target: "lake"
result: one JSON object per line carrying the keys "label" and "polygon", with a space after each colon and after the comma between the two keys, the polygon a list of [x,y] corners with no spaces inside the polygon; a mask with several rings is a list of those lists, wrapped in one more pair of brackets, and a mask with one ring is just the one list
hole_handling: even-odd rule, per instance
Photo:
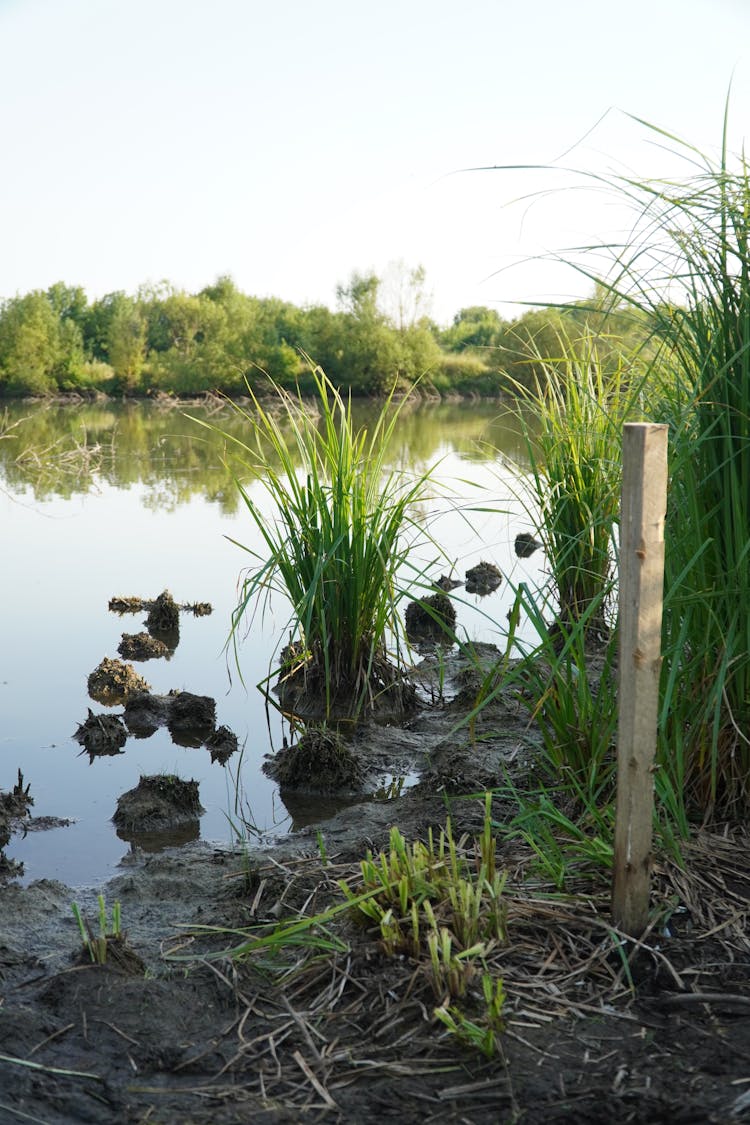
{"label": "lake", "polygon": [[[231,470],[223,462],[225,443],[174,408],[109,402],[74,406],[14,404],[0,420],[0,511],[2,531],[2,645],[0,649],[0,788],[11,789],[20,769],[34,799],[33,815],[71,818],[72,825],[12,838],[7,854],[25,864],[24,881],[51,877],[77,887],[105,881],[132,850],[110,823],[120,794],[136,785],[140,776],[164,772],[199,781],[204,814],[199,822],[201,839],[229,842],[241,814],[251,837],[269,838],[331,813],[330,803],[318,802],[304,816],[289,814],[274,784],[260,770],[265,756],[280,746],[285,733],[280,717],[255,686],[267,676],[276,650],[288,637],[287,608],[278,600],[248,622],[239,639],[239,669],[225,648],[242,571],[249,560],[232,539],[258,550],[260,545],[238,496]],[[541,552],[523,561],[512,550],[516,533],[531,528],[517,495],[525,458],[524,442],[511,416],[496,403],[410,405],[401,417],[390,461],[408,472],[437,464],[435,482],[452,496],[435,495],[419,514],[461,577],[482,559],[495,563],[507,578],[496,593],[482,599],[457,589],[459,634],[501,644],[514,583],[543,581]],[[216,698],[217,722],[236,732],[241,749],[224,765],[211,761],[207,748],[178,746],[164,727],[148,738],[129,738],[121,754],[90,759],[71,735],[89,714],[107,710],[88,696],[86,679],[105,657],[115,658],[122,634],[142,632],[145,613],[121,616],[108,610],[111,597],[154,598],[167,588],[179,603],[211,602],[211,616],[181,614],[179,643],[171,657],[136,664],[155,693],[184,690]],[[197,407],[184,409],[230,432],[241,432],[241,421],[230,412]],[[450,568],[439,559],[429,573],[436,578]],[[262,483],[247,483],[254,498],[263,499]],[[427,562],[436,551],[424,547],[418,560]]]}

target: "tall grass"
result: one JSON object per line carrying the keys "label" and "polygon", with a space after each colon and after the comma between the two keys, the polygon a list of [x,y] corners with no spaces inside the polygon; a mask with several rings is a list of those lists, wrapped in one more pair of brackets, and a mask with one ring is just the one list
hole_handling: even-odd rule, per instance
{"label": "tall grass", "polygon": [[[408,553],[415,537],[425,538],[412,509],[426,494],[430,472],[409,476],[388,467],[387,452],[402,408],[387,398],[369,431],[355,426],[350,401],[345,401],[319,368],[313,370],[317,416],[311,415],[310,404],[271,383],[272,406],[252,396],[252,409],[235,406],[247,425],[248,441],[235,441],[242,458],[273,504],[272,518],[241,481],[237,482],[245,507],[263,542],[260,553],[237,543],[253,556],[232,621],[232,636],[263,594],[279,590],[292,606],[291,643],[285,651],[282,676],[297,685],[296,702],[323,712],[323,716],[356,716],[385,694],[393,705],[403,704],[408,695],[399,667],[399,571],[408,564]],[[394,663],[386,649],[388,637],[395,642]]]}
{"label": "tall grass", "polygon": [[513,668],[506,668],[502,677],[506,686],[518,685],[519,697],[542,737],[534,769],[541,788],[520,789],[507,779],[500,791],[517,804],[519,811],[512,828],[545,855],[555,831],[568,836],[575,825],[575,848],[559,851],[559,878],[564,880],[568,853],[610,856],[614,806],[617,669],[617,634],[613,626],[616,597],[616,564],[621,485],[622,424],[639,414],[644,369],[639,355],[615,363],[603,366],[597,336],[585,329],[575,338],[560,333],[556,355],[535,354],[536,385],[532,391],[520,386],[519,418],[525,436],[529,471],[520,495],[547,557],[548,583],[536,592],[519,585],[510,626],[521,613],[531,625],[536,639],[530,644],[517,638],[514,643],[522,658]]}
{"label": "tall grass", "polygon": [[[625,244],[577,248],[570,262],[595,284],[618,316],[629,307],[639,323],[651,325],[650,345],[640,353],[651,361],[643,416],[670,425],[670,487],[667,512],[659,765],[655,782],[669,817],[685,831],[689,818],[745,814],[750,794],[750,524],[750,171],[744,155],[732,156],[727,147],[728,98],[719,155],[715,157],[645,121],[636,119],[661,147],[682,158],[685,174],[665,181],[582,173],[598,191],[604,187],[633,208],[634,222]],[[562,606],[568,600],[573,612],[589,594],[567,584],[565,574],[555,577]],[[556,512],[544,510],[542,524],[548,528],[544,545],[565,560],[564,542],[556,543]],[[582,559],[580,572],[594,576],[597,567]]]}
{"label": "tall grass", "polygon": [[552,594],[562,628],[585,620],[589,639],[607,640],[607,603],[612,587],[620,497],[621,466],[620,461],[622,425],[639,411],[642,375],[636,356],[627,364],[623,358],[605,371],[599,352],[597,336],[585,329],[577,339],[560,333],[558,355],[536,354],[537,381],[532,391],[518,385],[521,401],[520,419],[523,424],[530,467],[528,515],[545,550]]}
{"label": "tall grass", "polygon": [[648,127],[685,159],[687,175],[676,183],[623,181],[619,186],[642,210],[631,244],[620,254],[612,288],[648,315],[669,359],[670,378],[657,381],[652,399],[651,416],[670,425],[670,482],[665,547],[664,668],[660,722],[660,768],[681,811],[707,816],[745,811],[750,793],[750,417],[750,173],[744,156],[731,158],[727,150],[725,117],[721,154],[715,159],[655,128]]}

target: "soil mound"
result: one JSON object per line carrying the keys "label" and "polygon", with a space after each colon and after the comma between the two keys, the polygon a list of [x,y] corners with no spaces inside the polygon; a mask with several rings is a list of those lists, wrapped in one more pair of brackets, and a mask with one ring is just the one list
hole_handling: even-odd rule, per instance
{"label": "soil mound", "polygon": [[238,736],[226,726],[221,724],[205,741],[205,746],[209,749],[212,762],[218,761],[222,766],[238,750]]}
{"label": "soil mound", "polygon": [[407,607],[405,615],[405,626],[408,639],[414,644],[425,641],[451,643],[451,637],[456,625],[457,615],[455,607],[446,594],[441,592],[419,600],[412,601]]}
{"label": "soil mound", "polygon": [[274,690],[285,713],[305,722],[326,720],[355,721],[361,717],[376,717],[380,720],[402,720],[414,711],[416,704],[416,690],[404,673],[381,653],[374,656],[369,668],[369,678],[366,684],[342,682],[327,686],[324,662],[321,656],[304,659],[299,655],[299,645],[289,645],[282,653],[282,664]]}
{"label": "soil mound", "polygon": [[125,703],[129,698],[137,693],[150,691],[150,685],[128,664],[105,657],[97,668],[89,675],[87,683],[88,692],[91,698],[105,705],[117,705]]}
{"label": "soil mound", "polygon": [[544,545],[531,534],[527,532],[521,532],[515,537],[514,547],[516,556],[524,559],[532,556],[535,552]]}
{"label": "soil mound", "polygon": [[123,838],[142,832],[167,830],[198,819],[204,810],[200,803],[198,782],[194,780],[186,781],[172,775],[141,776],[137,786],[118,797],[116,813],[111,818]]}
{"label": "soil mound", "polygon": [[147,631],[136,634],[124,634],[118,647],[118,653],[128,660],[145,661],[151,659],[169,656],[170,650],[163,640],[152,636]]}
{"label": "soil mound", "polygon": [[81,744],[90,757],[119,754],[127,740],[128,732],[122,720],[119,716],[104,714],[96,715],[89,709],[87,718],[84,723],[79,725],[72,737]]}
{"label": "soil mound", "polygon": [[165,589],[155,600],[148,613],[146,624],[149,633],[157,635],[179,632],[179,609],[170,592]]}
{"label": "soil mound", "polygon": [[14,877],[22,873],[23,865],[6,857],[3,850],[9,842],[12,833],[17,824],[26,820],[34,800],[30,795],[30,784],[24,785],[22,771],[18,768],[18,781],[11,792],[0,791],[0,877]]}
{"label": "soil mound", "polygon": [[468,593],[474,593],[485,596],[491,593],[499,587],[502,582],[502,574],[498,567],[491,563],[482,560],[479,564],[466,572],[466,581],[465,586]]}
{"label": "soil mound", "polygon": [[313,728],[308,729],[296,744],[286,745],[274,756],[267,759],[263,766],[263,771],[279,784],[282,794],[287,790],[326,794],[341,792],[356,792],[362,789],[363,770],[351,747],[339,733],[329,728]]}

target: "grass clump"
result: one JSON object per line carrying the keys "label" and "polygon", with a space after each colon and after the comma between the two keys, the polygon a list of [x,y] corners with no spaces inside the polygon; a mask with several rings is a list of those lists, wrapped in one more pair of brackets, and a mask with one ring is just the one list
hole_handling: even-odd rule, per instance
{"label": "grass clump", "polygon": [[[417,981],[435,997],[434,1019],[462,1044],[492,1055],[499,1051],[506,991],[496,968],[506,941],[505,874],[497,869],[490,794],[486,796],[482,831],[471,847],[468,835],[455,840],[449,819],[439,833],[429,831],[427,841],[408,842],[397,827],[391,830],[388,849],[375,855],[371,852],[344,878],[329,881],[338,901],[314,913],[235,930],[201,924],[189,927],[194,939],[240,938],[231,948],[204,950],[200,955],[203,960],[252,960],[254,967],[280,984],[294,980],[298,987],[306,964],[319,976],[319,961],[343,955],[349,964],[354,946],[342,936],[340,923],[352,919],[369,927],[374,926],[383,952],[390,956],[409,956],[416,964],[416,977],[409,986],[409,994]],[[318,847],[324,871],[333,866],[322,837],[318,832]],[[166,955],[170,961],[194,961],[195,955],[176,951]],[[261,894],[266,880],[261,881],[256,898]],[[306,898],[305,910],[313,896]]]}
{"label": "grass clump", "polygon": [[[670,353],[672,380],[659,386],[658,400],[663,419],[670,423],[671,473],[665,552],[664,669],[660,728],[662,768],[668,773],[675,794],[701,815],[746,814],[750,792],[750,558],[750,172],[743,156],[731,169],[725,140],[719,162],[699,156],[700,170],[679,186],[643,185],[655,228],[674,254],[676,282],[681,292],[680,306],[654,301],[642,286],[637,297],[647,306]],[[691,148],[685,153],[695,162],[697,155]]]}
{"label": "grass clump", "polygon": [[534,389],[518,386],[521,403],[519,411],[530,469],[524,501],[530,518],[547,557],[551,597],[562,629],[585,619],[587,639],[605,641],[608,634],[607,611],[611,592],[620,498],[622,425],[639,411],[640,379],[635,377],[636,364],[603,367],[595,335],[584,329],[577,340],[560,332],[558,355],[538,355]]}
{"label": "grass clump", "polygon": [[[236,407],[248,425],[248,441],[237,443],[243,459],[273,504],[273,517],[239,480],[237,487],[263,542],[262,553],[249,551],[254,557],[233,615],[232,636],[261,594],[275,591],[285,595],[292,608],[292,640],[281,676],[282,704],[286,690],[290,709],[305,717],[356,716],[386,700],[392,709],[403,710],[413,696],[399,668],[399,570],[408,565],[409,540],[424,535],[411,514],[414,505],[425,496],[429,472],[409,478],[401,471],[386,468],[386,453],[402,408],[387,398],[370,430],[355,428],[352,409],[320,369],[312,371],[318,419],[311,416],[308,403],[273,384],[274,408],[264,406],[251,392],[252,410]],[[395,663],[386,648],[390,637],[396,645]]]}
{"label": "grass clump", "polygon": [[[655,776],[657,829],[674,852],[693,821],[745,817],[750,795],[750,521],[750,169],[744,156],[729,157],[726,115],[719,159],[643,121],[658,141],[685,160],[686,175],[666,181],[592,175],[595,187],[607,186],[634,208],[635,218],[627,244],[607,247],[609,278],[603,282],[599,246],[584,247],[577,267],[598,286],[605,326],[628,314],[651,336],[616,369],[597,363],[597,346],[576,341],[540,367],[543,376],[524,402],[531,405],[533,427],[527,428],[532,508],[539,508],[534,532],[546,549],[552,588],[547,603],[557,611],[551,650],[540,630],[539,651],[551,667],[548,681],[525,685],[531,713],[541,722],[545,757],[555,769],[566,796],[585,812],[609,800],[613,730],[609,671],[617,662],[608,645],[617,590],[615,569],[620,481],[620,433],[623,422],[644,417],[670,425],[670,476],[665,538],[665,575],[658,761]],[[608,679],[591,674],[591,641],[602,641]]]}
{"label": "grass clump", "polygon": [[[642,376],[637,356],[630,365],[610,354],[605,367],[598,338],[585,328],[577,338],[559,332],[556,355],[536,355],[534,389],[520,388],[519,414],[530,468],[520,494],[535,534],[525,538],[544,547],[549,575],[543,589],[532,590],[520,583],[510,615],[507,652],[485,676],[468,720],[471,733],[477,712],[502,690],[514,691],[542,737],[534,761],[537,782],[522,791],[507,779],[498,791],[519,808],[509,834],[525,839],[556,886],[561,887],[581,860],[610,863],[614,819],[615,745],[617,722],[617,635],[613,622],[616,599],[616,562],[620,508],[622,424],[639,413]],[[517,629],[522,616],[531,627],[531,640],[522,640]]]}
{"label": "grass clump", "polygon": [[[497,870],[489,798],[486,802],[483,831],[475,843],[472,863],[464,852],[465,840],[455,841],[449,819],[436,837],[431,828],[426,841],[407,842],[397,827],[391,829],[388,850],[375,855],[369,852],[360,865],[361,881],[354,888],[344,881],[339,884],[356,917],[375,925],[383,951],[390,955],[407,954],[419,963],[426,974],[439,1005],[434,1014],[453,1035],[491,1055],[495,1049],[495,1034],[502,1030],[503,984],[486,970],[486,960],[494,949],[506,940],[506,912],[503,898],[506,876]],[[479,974],[485,1010],[479,1025],[471,1022],[454,1002],[463,999]]]}
{"label": "grass clump", "polygon": [[608,183],[637,213],[628,244],[615,248],[607,286],[612,306],[630,308],[635,316],[648,322],[660,350],[652,365],[645,404],[649,418],[669,424],[670,476],[665,538],[665,583],[659,765],[656,780],[671,813],[685,830],[689,819],[745,815],[750,794],[750,571],[750,199],[750,170],[744,155],[732,158],[727,147],[728,100],[719,158],[714,158],[659,128],[641,122],[663,146],[684,162],[685,175],[668,180],[643,181],[622,176]]}
{"label": "grass clump", "polygon": [[[474,873],[462,853],[463,843],[454,840],[449,818],[437,837],[429,830],[427,842],[407,843],[397,827],[391,829],[388,851],[375,856],[370,852],[360,865],[362,878],[360,892],[375,892],[363,902],[356,902],[359,896],[342,883],[342,890],[361,915],[379,925],[384,950],[389,953],[408,952],[416,956],[423,950],[424,926],[426,920],[426,936],[447,929],[455,946],[464,954],[479,943],[502,941],[505,935],[502,895],[505,879],[495,868],[494,839],[489,835],[476,843]],[[488,819],[484,831],[490,832]]]}
{"label": "grass clump", "polygon": [[92,963],[102,965],[107,963],[108,949],[111,949],[112,943],[124,941],[121,925],[121,905],[119,901],[115,901],[112,910],[111,925],[107,917],[107,910],[104,895],[98,895],[98,929],[94,930],[89,922],[85,920],[77,903],[72,903],[72,910],[80,931],[84,949],[87,953]]}

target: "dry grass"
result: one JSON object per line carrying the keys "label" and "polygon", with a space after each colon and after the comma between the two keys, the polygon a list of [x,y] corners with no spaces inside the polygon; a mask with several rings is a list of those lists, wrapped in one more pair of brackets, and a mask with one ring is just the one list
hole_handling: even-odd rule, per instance
{"label": "dry grass", "polygon": [[[211,962],[218,979],[236,997],[238,1015],[230,1031],[236,1046],[211,1086],[212,1097],[223,1092],[228,1102],[256,1099],[307,1113],[340,1111],[356,1090],[394,1112],[404,1094],[424,1104],[424,1121],[475,1120],[473,1115],[500,1106],[514,1119],[514,1072],[507,1059],[516,1050],[553,1066],[555,1029],[592,1018],[622,1027],[622,1039],[649,1025],[648,1003],[658,992],[657,1010],[713,1005],[748,1007],[750,1000],[736,985],[728,986],[727,970],[750,957],[747,920],[750,909],[750,880],[745,861],[749,840],[747,832],[721,835],[698,832],[686,845],[684,870],[667,860],[655,865],[652,924],[638,943],[629,942],[610,922],[609,889],[604,880],[594,891],[589,877],[576,892],[562,896],[536,878],[535,857],[521,847],[497,855],[508,876],[505,894],[508,940],[490,953],[488,968],[505,980],[506,1025],[499,1057],[491,1061],[460,1048],[433,1018],[435,1000],[423,965],[407,957],[386,957],[375,936],[341,913],[327,927],[341,941],[340,951],[324,954],[312,948],[285,948],[270,982],[257,974],[269,972],[269,962],[261,955],[241,961]],[[265,864],[246,898],[247,911],[258,922],[276,917],[312,918],[340,899],[338,879],[356,889],[362,876],[358,862],[310,857]],[[180,952],[198,951],[199,934],[180,939]],[[393,1102],[383,1091],[383,1079],[393,1081]]]}

